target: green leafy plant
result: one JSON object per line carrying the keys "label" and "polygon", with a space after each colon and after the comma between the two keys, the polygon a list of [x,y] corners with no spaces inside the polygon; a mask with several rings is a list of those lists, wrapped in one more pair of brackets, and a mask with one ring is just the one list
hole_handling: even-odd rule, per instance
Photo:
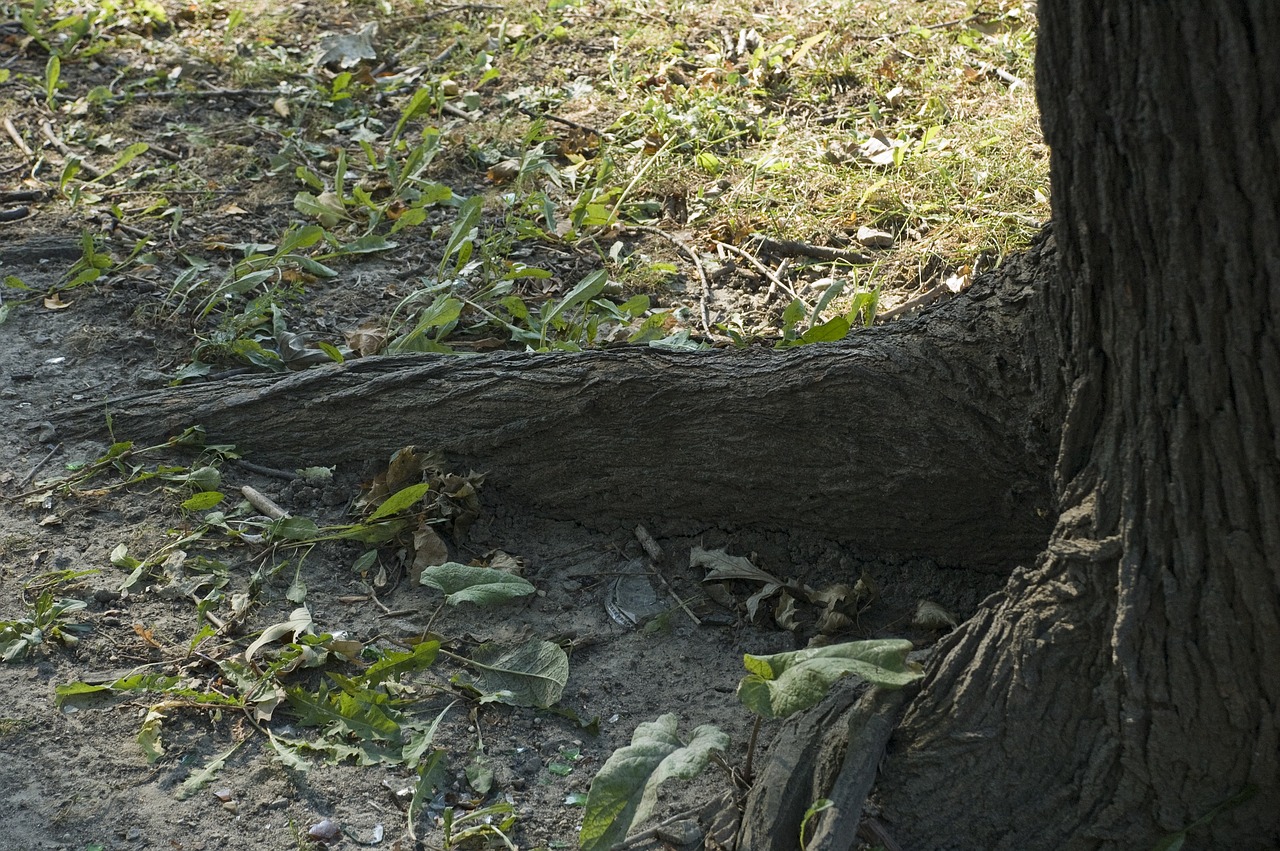
{"label": "green leafy plant", "polygon": [[459,816],[453,807],[444,808],[441,821],[444,849],[452,849],[471,839],[484,840],[496,840],[512,851],[516,851],[517,846],[507,836],[517,819],[514,806],[507,802],[503,801],[466,812]]}
{"label": "green leafy plant", "polygon": [[[713,752],[727,750],[729,737],[712,725],[699,726],[686,744],[676,735],[677,716],[669,714],[637,726],[631,745],[614,752],[592,781],[579,840],[584,851],[610,848],[651,812],[658,785],[670,778],[690,779],[703,772]],[[745,655],[744,664],[749,673],[738,685],[738,699],[757,716],[747,751],[745,775],[750,780],[752,758],[761,720],[784,718],[817,704],[840,677],[851,674],[882,688],[900,688],[923,675],[907,658],[912,642],[895,638],[853,642],[766,656]],[[818,813],[814,809],[805,820]]]}
{"label": "green leafy plant", "polygon": [[642,821],[651,813],[659,786],[668,779],[691,779],[699,775],[711,760],[713,753],[726,751],[729,744],[729,736],[713,725],[702,725],[694,730],[687,741],[681,739],[677,732],[678,719],[675,714],[664,714],[654,721],[639,724],[633,734],[631,744],[614,752],[604,764],[591,783],[579,837],[582,851],[596,851],[609,848],[624,838],[632,825]]}
{"label": "green leafy plant", "polygon": [[45,591],[38,596],[28,616],[17,620],[0,621],[0,662],[22,661],[30,652],[52,640],[66,646],[73,646],[79,643],[80,637],[91,629],[86,625],[68,623],[67,616],[86,608],[85,601],[70,599],[55,599],[51,592]]}

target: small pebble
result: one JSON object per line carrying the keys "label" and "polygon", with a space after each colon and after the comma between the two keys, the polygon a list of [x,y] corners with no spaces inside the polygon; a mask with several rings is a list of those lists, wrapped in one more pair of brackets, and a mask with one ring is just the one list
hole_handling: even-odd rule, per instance
{"label": "small pebble", "polygon": [[308,831],[308,838],[315,841],[323,842],[327,844],[331,843],[339,839],[342,835],[341,827],[335,822],[326,818],[311,827]]}

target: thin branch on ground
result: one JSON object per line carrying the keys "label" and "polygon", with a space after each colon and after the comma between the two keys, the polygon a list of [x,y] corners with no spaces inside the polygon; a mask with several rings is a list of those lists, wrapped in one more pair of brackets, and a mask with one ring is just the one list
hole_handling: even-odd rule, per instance
{"label": "thin branch on ground", "polygon": [[678,248],[691,259],[701,283],[700,304],[700,319],[704,333],[710,335],[709,305],[710,283],[700,258],[695,250],[672,235],[658,228],[644,225],[627,225],[627,229],[650,233],[662,238]]}
{"label": "thin branch on ground", "polygon": [[680,597],[660,570],[651,564],[651,572],[658,577],[670,595],[684,612],[688,615],[695,625],[701,626],[702,622],[694,613],[685,600]]}
{"label": "thin branch on ground", "polygon": [[777,256],[808,257],[825,261],[841,261],[856,264],[867,264],[873,262],[872,258],[865,254],[853,250],[816,245],[796,240],[779,240],[768,237],[759,237],[759,249],[761,254],[769,254]]}
{"label": "thin branch on ground", "polygon": [[21,489],[31,482],[40,469],[61,449],[63,443],[59,442],[38,462],[18,484],[18,488]]}
{"label": "thin branch on ground", "polygon": [[807,303],[788,285],[776,274],[756,258],[742,249],[727,243],[717,242],[716,245],[739,256],[748,262],[774,286],[790,295],[794,299],[798,300],[809,309]]}
{"label": "thin branch on ground", "polygon": [[230,459],[232,464],[247,471],[274,478],[282,479],[286,481],[292,481],[299,478],[297,472],[268,467],[240,459]]}
{"label": "thin branch on ground", "polygon": [[891,39],[911,34],[918,29],[933,30],[945,29],[970,23],[978,20],[983,16],[980,12],[965,17],[929,25],[919,25],[909,28],[889,33],[873,34],[852,34],[850,38],[858,40],[870,40]]}
{"label": "thin branch on ground", "polygon": [[695,817],[700,811],[702,807],[695,807],[670,817],[651,828],[629,836],[614,847],[619,850],[637,846],[645,842],[656,838],[659,832],[664,828],[679,821]]}
{"label": "thin branch on ground", "polygon": [[34,159],[35,155],[33,151],[24,140],[10,118],[6,116],[3,120],[3,125],[6,132],[17,148],[29,159]]}
{"label": "thin branch on ground", "polygon": [[103,172],[95,167],[71,150],[56,134],[49,121],[43,121],[41,125],[41,130],[46,139],[66,158],[75,158],[79,161],[81,169],[92,178],[98,178],[102,176]]}
{"label": "thin branch on ground", "polygon": [[528,117],[532,119],[541,119],[559,124],[601,137],[603,133],[595,128],[577,121],[546,112],[540,113],[530,109],[525,108],[521,108],[521,112]]}
{"label": "thin branch on ground", "polygon": [[891,319],[913,310],[930,304],[937,301],[950,292],[945,285],[940,284],[891,309],[877,314],[875,319],[877,323]]}
{"label": "thin branch on ground", "polygon": [[149,100],[162,100],[186,98],[216,98],[221,97],[234,98],[238,97],[242,98],[280,96],[283,92],[277,89],[235,89],[209,88],[207,89],[175,89],[134,91],[112,97],[110,101]]}

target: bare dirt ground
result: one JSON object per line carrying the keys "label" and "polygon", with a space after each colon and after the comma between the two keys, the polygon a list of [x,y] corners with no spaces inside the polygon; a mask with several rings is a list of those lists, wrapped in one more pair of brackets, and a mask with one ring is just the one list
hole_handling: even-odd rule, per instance
{"label": "bare dirt ground", "polygon": [[[745,602],[759,587],[738,580],[709,591],[689,556],[696,547],[750,558],[759,568],[821,588],[862,578],[875,587],[834,640],[894,636],[928,647],[942,629],[913,621],[923,599],[963,619],[998,582],[996,575],[911,561],[868,561],[836,542],[776,529],[695,528],[678,516],[652,529],[663,555],[653,562],[633,531],[585,516],[579,523],[539,519],[492,495],[502,482],[483,483],[475,521],[444,536],[451,561],[488,565],[508,553],[537,592],[499,606],[440,606],[441,593],[413,581],[413,548],[401,538],[379,547],[375,562],[356,563],[369,546],[349,541],[320,542],[300,555],[209,525],[207,511],[181,507],[194,492],[221,491],[228,519],[258,513],[241,501],[241,486],[254,487],[291,514],[326,525],[358,521],[357,499],[390,459],[377,458],[314,481],[255,456],[266,471],[181,446],[127,460],[148,473],[167,463],[171,477],[124,483],[138,471],[112,469],[70,486],[69,480],[127,434],[80,441],[59,431],[60,413],[170,382],[193,361],[193,334],[207,344],[219,331],[174,308],[175,285],[197,256],[217,267],[231,264],[232,245],[277,241],[298,188],[291,172],[267,167],[280,150],[270,95],[211,96],[136,98],[90,114],[99,132],[177,152],[163,192],[145,174],[76,202],[55,188],[66,154],[37,135],[43,106],[10,100],[10,116],[47,164],[41,174],[12,147],[0,152],[0,190],[39,191],[24,220],[0,224],[0,272],[29,288],[4,290],[8,317],[0,330],[0,623],[31,619],[42,595],[85,603],[60,619],[71,640],[50,633],[0,668],[0,849],[240,849],[449,847],[443,821],[498,804],[510,806],[509,841],[521,849],[577,847],[582,795],[610,753],[629,742],[636,724],[676,711],[682,732],[712,722],[731,735],[726,765],[742,769],[752,718],[734,696],[744,653],[765,654],[800,648],[816,635],[817,610],[801,605],[793,623],[771,598],[752,617]],[[452,703],[432,741],[442,760],[428,784],[399,757],[292,751],[308,768],[273,747],[271,736],[296,742],[318,734],[295,705],[283,700],[266,718],[252,712],[224,665],[302,604],[310,611],[314,634],[359,642],[357,656],[279,673],[278,682],[314,695],[331,671],[353,677],[381,653],[403,651],[430,636],[464,658],[484,643],[552,642],[568,653],[569,673],[561,698],[549,709],[478,701],[465,666],[446,658],[402,678],[395,695],[405,715],[430,720]],[[444,255],[454,210],[431,208],[422,228],[401,231],[396,250],[331,260],[333,278],[299,277],[287,303],[289,330],[338,347],[368,318],[386,315]],[[690,817],[635,847],[701,847],[706,832],[697,809],[733,786],[727,771],[711,770],[695,783],[664,785],[653,823],[688,811]],[[605,261],[591,244],[530,240],[509,256],[552,271],[538,286],[553,299]],[[730,268],[708,304],[714,316],[755,316],[776,326],[782,304],[769,305],[767,279]],[[160,564],[124,590],[130,571],[111,556],[123,544],[133,556],[180,549],[189,563],[216,564],[217,582],[184,586]],[[495,191],[487,155],[476,161],[448,160],[434,173],[459,195]],[[73,96],[112,83],[119,68],[109,53],[61,70]],[[77,683],[108,685],[139,673],[178,678],[169,691],[111,689],[59,701],[55,689]],[[319,31],[356,29],[361,19],[354,6],[331,18],[300,4],[298,45],[312,45]],[[592,62],[605,45],[575,42],[576,59],[535,54],[528,86],[576,62]],[[67,289],[68,270],[84,259],[84,232],[111,263],[94,281]],[[699,288],[691,270],[654,301],[685,309],[696,332]],[[674,264],[687,262],[671,241],[633,230],[626,249]],[[207,348],[202,380],[224,380],[254,364]],[[47,74],[46,54],[28,43],[5,66],[35,81]],[[217,487],[196,488],[172,479],[207,464],[220,471]],[[161,196],[183,199],[181,216],[139,212]],[[458,350],[487,348],[492,332],[457,335]],[[478,20],[458,6],[455,33]],[[224,705],[179,691],[228,695]],[[113,155],[89,154],[101,170]],[[465,150],[465,130],[447,129]],[[144,237],[145,256],[127,260]],[[258,660],[276,659],[278,641]],[[207,72],[207,89],[224,83]]]}

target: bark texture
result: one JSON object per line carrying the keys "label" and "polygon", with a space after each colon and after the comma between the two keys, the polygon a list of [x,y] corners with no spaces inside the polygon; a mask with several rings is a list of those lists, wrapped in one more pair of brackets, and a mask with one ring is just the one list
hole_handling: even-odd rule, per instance
{"label": "bark texture", "polygon": [[[857,334],[847,344],[811,346],[783,353],[765,350],[682,353],[643,348],[578,354],[374,357],[279,378],[237,378],[146,393],[107,402],[117,436],[137,441],[162,438],[199,422],[212,441],[233,443],[273,462],[305,464],[382,460],[406,444],[445,451],[451,462],[485,470],[504,495],[542,515],[582,520],[683,522],[815,529],[876,554],[925,555],[942,562],[1004,568],[1042,547],[1048,531],[1051,417],[1032,409],[1039,351],[1027,343],[1027,312],[1034,264],[1024,263],[992,277],[922,321]],[[72,433],[104,429],[104,407],[97,404],[70,415],[64,423]]]}
{"label": "bark texture", "polygon": [[1167,3],[1042,0],[1038,74],[1044,126],[1051,148],[1059,274],[1046,295],[1043,333],[1060,335],[1067,412],[1055,474],[1061,513],[1047,551],[946,642],[901,727],[878,793],[903,848],[1149,848],[1235,797],[1236,803],[1190,833],[1188,848],[1280,848],[1280,274],[1280,6],[1271,0]]}

